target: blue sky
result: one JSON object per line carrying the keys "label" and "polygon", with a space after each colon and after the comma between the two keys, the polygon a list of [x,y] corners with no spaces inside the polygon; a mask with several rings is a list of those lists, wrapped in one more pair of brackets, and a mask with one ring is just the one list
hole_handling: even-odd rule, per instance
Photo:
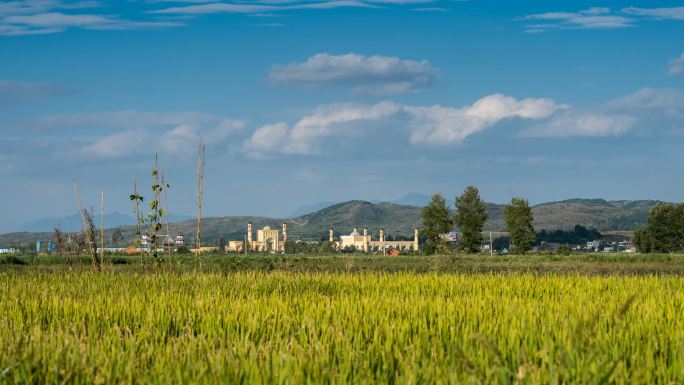
{"label": "blue sky", "polygon": [[684,1],[636,1],[628,2],[435,0],[103,1],[0,1],[0,176],[2,180],[0,231],[10,231],[35,218],[73,214],[77,211],[70,180],[77,177],[86,203],[96,205],[100,186],[106,188],[107,211],[130,212],[127,196],[134,176],[146,187],[155,151],[173,187],[169,191],[170,209],[180,214],[194,213],[194,152],[200,139],[207,143],[205,215],[286,215],[305,204],[353,199],[394,200],[409,192],[442,192],[451,199],[467,185],[476,184],[487,201],[503,202],[520,195],[534,203],[577,197],[682,201],[684,181]]}

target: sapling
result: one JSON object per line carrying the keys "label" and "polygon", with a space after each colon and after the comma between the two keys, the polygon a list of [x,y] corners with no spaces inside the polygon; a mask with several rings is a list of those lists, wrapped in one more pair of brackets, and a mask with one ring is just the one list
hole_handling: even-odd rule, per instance
{"label": "sapling", "polygon": [[143,264],[142,239],[142,227],[144,224],[144,219],[141,212],[140,208],[140,204],[144,201],[144,197],[138,193],[137,188],[137,183],[135,179],[133,179],[133,194],[130,195],[130,200],[134,202],[134,213],[136,220],[136,228],[135,233],[138,238],[137,242],[135,242],[139,248],[141,248],[140,256],[141,260],[141,265]]}

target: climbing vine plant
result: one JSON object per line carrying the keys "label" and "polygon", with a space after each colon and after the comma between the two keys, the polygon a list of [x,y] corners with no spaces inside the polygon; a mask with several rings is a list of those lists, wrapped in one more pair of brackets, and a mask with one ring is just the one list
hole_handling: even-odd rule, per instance
{"label": "climbing vine plant", "polygon": [[137,220],[136,233],[139,237],[142,245],[143,229],[147,224],[147,234],[149,247],[148,253],[152,255],[155,261],[159,262],[159,255],[158,251],[159,245],[159,233],[162,229],[163,219],[168,216],[166,210],[160,206],[160,198],[163,191],[170,188],[170,184],[159,181],[158,156],[155,155],[155,163],[152,172],[153,182],[151,186],[153,197],[149,202],[149,210],[144,218],[139,207],[144,201],[144,197],[137,192],[137,186],[134,181],[134,192],[130,196],[130,200],[134,202],[135,208],[135,213]]}
{"label": "climbing vine plant", "polygon": [[[159,178],[158,159],[155,155],[155,165],[152,171],[153,180],[152,189],[154,197],[149,203],[150,210],[147,214],[149,225],[149,240],[155,262],[159,260],[158,247],[159,247],[158,236],[159,231],[162,229],[162,223],[163,219],[167,214],[165,209],[160,206],[160,199],[162,192],[171,186],[167,183],[160,183]],[[168,233],[166,237],[170,236]]]}

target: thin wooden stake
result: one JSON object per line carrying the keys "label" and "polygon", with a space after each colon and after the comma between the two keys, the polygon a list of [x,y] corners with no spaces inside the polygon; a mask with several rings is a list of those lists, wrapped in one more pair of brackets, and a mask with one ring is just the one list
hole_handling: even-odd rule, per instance
{"label": "thin wooden stake", "polygon": [[[85,218],[86,213],[83,207],[77,183],[75,178],[73,178],[73,186],[76,196],[83,224],[83,228],[85,232],[86,240],[88,243],[91,254],[94,254],[92,248],[96,246],[91,244],[91,237],[89,234],[91,230],[89,228],[86,223],[86,216]],[[93,265],[96,266],[96,262],[93,258]],[[92,214],[92,207],[91,212]]]}
{"label": "thin wooden stake", "polygon": [[137,183],[135,178],[133,178],[134,197],[136,197],[135,202],[136,227],[136,232],[139,238],[138,241],[138,245],[140,248],[140,266],[142,267],[144,263],[144,258],[142,248],[142,234],[141,221],[140,204],[140,200],[136,198],[138,197],[137,190]]}
{"label": "thin wooden stake", "polygon": [[[198,147],[197,175],[198,190],[197,203],[197,220],[196,243],[196,264],[200,263],[201,237],[201,219],[202,197],[203,192],[202,189],[203,178],[205,162],[205,144],[200,143]],[[200,267],[201,270],[201,264]]]}
{"label": "thin wooden stake", "polygon": [[493,246],[492,233],[490,230],[489,234],[490,242],[490,256],[493,256]]}
{"label": "thin wooden stake", "polygon": [[167,198],[166,185],[164,176],[164,172],[162,169],[161,174],[161,182],[163,187],[164,199],[164,210],[166,218],[167,243],[168,245],[168,260],[169,266],[171,263],[171,241],[169,221],[169,214],[167,206]]}
{"label": "thin wooden stake", "polygon": [[79,208],[79,212],[81,216],[82,219],[83,229],[86,229],[86,222],[84,210],[82,204],[80,197],[80,194],[78,188],[77,183],[75,178],[73,178],[73,186],[76,196],[77,201]]}
{"label": "thin wooden stake", "polygon": [[99,263],[101,268],[103,267],[105,254],[104,228],[104,188],[102,188],[101,191],[101,203],[100,207],[101,215],[100,231],[101,251],[101,255]]}

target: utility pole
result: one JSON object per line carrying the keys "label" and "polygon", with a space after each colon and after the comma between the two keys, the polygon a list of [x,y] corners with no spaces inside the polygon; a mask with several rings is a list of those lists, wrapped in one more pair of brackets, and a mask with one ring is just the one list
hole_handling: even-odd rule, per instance
{"label": "utility pole", "polygon": [[490,242],[490,256],[493,256],[493,246],[492,233],[490,230],[489,234]]}

